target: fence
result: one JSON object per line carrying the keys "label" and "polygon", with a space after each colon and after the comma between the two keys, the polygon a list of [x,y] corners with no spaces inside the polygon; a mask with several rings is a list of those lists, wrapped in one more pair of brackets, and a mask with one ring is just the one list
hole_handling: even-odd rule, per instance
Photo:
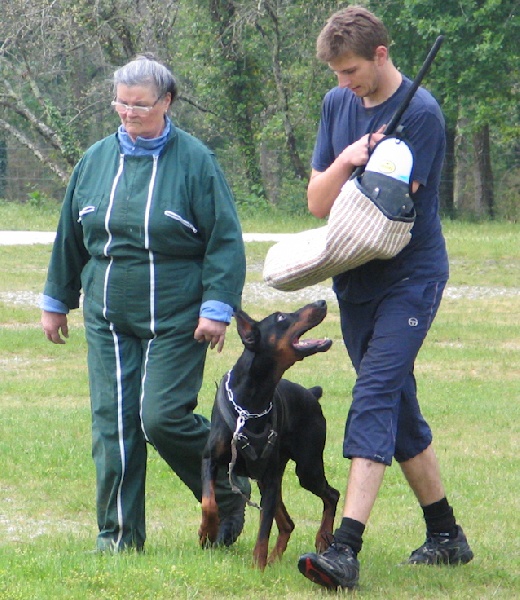
{"label": "fence", "polygon": [[[38,196],[53,198],[59,201],[63,196],[66,186],[57,177],[24,146],[8,143],[7,148],[0,147],[0,197],[10,201],[23,202]],[[494,181],[495,213],[497,217],[510,219],[516,221],[520,220],[520,147],[511,147],[508,154],[500,156],[500,167],[494,165]],[[463,213],[472,213],[474,205],[474,193],[471,174],[463,181],[463,188],[457,187],[458,192],[455,198],[455,209]],[[445,173],[443,183],[453,186],[453,173]],[[235,169],[231,168],[228,174],[232,175]],[[225,165],[228,170],[230,165]]]}
{"label": "fence", "polygon": [[[4,163],[0,162],[0,197],[12,201],[24,201],[31,197],[31,194],[39,194],[58,199],[63,196],[65,185],[39,160],[25,146],[8,144],[5,154]],[[50,155],[49,151],[42,153]]]}

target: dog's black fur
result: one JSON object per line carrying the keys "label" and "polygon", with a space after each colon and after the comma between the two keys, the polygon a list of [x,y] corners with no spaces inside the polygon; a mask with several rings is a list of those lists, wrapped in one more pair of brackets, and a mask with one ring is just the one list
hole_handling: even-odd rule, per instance
{"label": "dog's black fur", "polygon": [[[318,400],[322,394],[320,386],[309,389],[281,378],[285,371],[295,363],[318,352],[326,352],[332,344],[331,340],[300,340],[303,334],[320,323],[326,317],[327,307],[325,300],[306,305],[294,313],[274,313],[258,323],[240,310],[235,315],[238,331],[245,348],[234,367],[223,379],[219,387],[212,413],[210,436],[204,453],[202,465],[202,520],[199,532],[200,544],[205,546],[215,542],[218,530],[218,509],[215,498],[214,487],[218,466],[230,467],[230,479],[239,474],[257,480],[261,498],[261,512],[259,532],[253,554],[254,563],[261,569],[281,556],[285,550],[294,525],[283,502],[281,487],[283,474],[289,458],[296,463],[296,470],[301,486],[322,499],[323,511],[321,523],[316,538],[317,551],[324,550],[328,542],[324,539],[332,530],[339,492],[328,484],[324,471],[323,454],[326,436],[326,423]],[[276,544],[268,558],[268,544],[274,518],[279,531]],[[240,415],[243,420],[237,425]]]}

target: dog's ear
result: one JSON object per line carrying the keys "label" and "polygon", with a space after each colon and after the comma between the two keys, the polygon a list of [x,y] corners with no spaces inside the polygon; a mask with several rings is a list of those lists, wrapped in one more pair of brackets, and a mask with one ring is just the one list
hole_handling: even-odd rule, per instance
{"label": "dog's ear", "polygon": [[256,321],[247,315],[244,311],[239,310],[234,312],[234,316],[237,324],[237,331],[245,347],[250,350],[254,351],[259,335]]}

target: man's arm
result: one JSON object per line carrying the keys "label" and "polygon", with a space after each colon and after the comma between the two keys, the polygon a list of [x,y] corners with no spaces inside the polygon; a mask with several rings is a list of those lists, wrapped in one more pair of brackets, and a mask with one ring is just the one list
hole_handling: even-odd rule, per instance
{"label": "man's arm", "polygon": [[352,174],[356,167],[367,164],[370,152],[374,147],[385,135],[379,131],[370,135],[366,135],[344,149],[330,166],[323,172],[312,170],[307,192],[309,212],[319,218],[326,218],[330,211],[343,186]]}

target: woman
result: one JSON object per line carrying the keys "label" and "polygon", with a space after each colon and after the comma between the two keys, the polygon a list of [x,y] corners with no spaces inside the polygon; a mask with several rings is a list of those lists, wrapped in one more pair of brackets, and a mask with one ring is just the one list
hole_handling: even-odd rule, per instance
{"label": "woman", "polygon": [[[195,412],[208,346],[221,352],[233,310],[239,306],[245,277],[245,257],[241,230],[230,189],[213,154],[201,142],[173,125],[166,113],[178,94],[175,79],[167,68],[152,58],[141,55],[114,73],[114,107],[122,122],[117,132],[92,145],[74,169],[63,204],[42,301],[42,325],[47,339],[60,345],[68,335],[67,312],[79,306],[80,289],[84,295],[83,308],[87,342],[93,430],[93,454],[97,475],[98,550],[118,551],[129,547],[142,551],[145,541],[145,480],[148,441],[200,501],[201,497],[201,456],[209,431],[209,421]],[[225,476],[221,478],[218,491],[222,518],[217,543],[231,545],[244,527],[244,499],[232,493]],[[243,479],[244,493],[249,494],[249,482]]]}

